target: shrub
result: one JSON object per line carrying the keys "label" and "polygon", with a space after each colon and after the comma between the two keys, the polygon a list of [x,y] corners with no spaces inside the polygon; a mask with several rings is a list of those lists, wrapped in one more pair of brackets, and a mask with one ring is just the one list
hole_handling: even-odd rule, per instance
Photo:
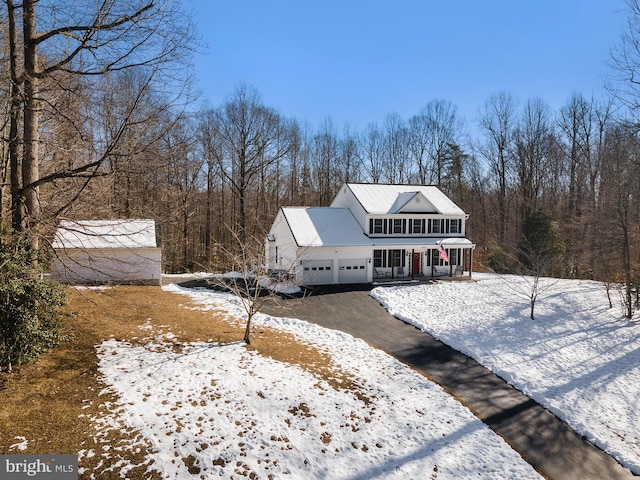
{"label": "shrub", "polygon": [[43,278],[41,266],[43,258],[40,252],[31,249],[25,236],[20,234],[3,229],[0,233],[0,367],[11,370],[13,366],[28,362],[57,344],[64,338],[60,331],[61,308],[65,303],[65,292],[58,283]]}

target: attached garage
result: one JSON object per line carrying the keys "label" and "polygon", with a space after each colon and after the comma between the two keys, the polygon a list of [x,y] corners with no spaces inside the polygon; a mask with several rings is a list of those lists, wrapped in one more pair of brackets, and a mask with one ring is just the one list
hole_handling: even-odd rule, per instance
{"label": "attached garage", "polygon": [[156,226],[154,220],[99,220],[95,221],[62,221],[53,240],[54,257],[51,266],[51,277],[61,283],[78,284],[136,284],[161,285],[162,262],[161,249],[156,238]]}
{"label": "attached garage", "polygon": [[362,258],[360,259],[339,259],[339,268],[338,283],[343,284],[364,283],[368,283],[367,272],[367,258]]}
{"label": "attached garage", "polygon": [[303,283],[306,285],[321,285],[332,284],[334,283],[333,276],[333,260],[309,260],[307,261],[303,261]]}

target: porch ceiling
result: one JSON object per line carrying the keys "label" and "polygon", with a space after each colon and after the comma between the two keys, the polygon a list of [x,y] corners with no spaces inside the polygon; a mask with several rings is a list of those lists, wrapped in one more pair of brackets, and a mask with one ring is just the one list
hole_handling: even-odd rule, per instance
{"label": "porch ceiling", "polygon": [[396,246],[420,248],[434,248],[438,245],[441,245],[445,248],[475,248],[475,245],[469,239],[462,237],[431,237],[429,238],[375,238],[371,239],[374,247],[391,247]]}

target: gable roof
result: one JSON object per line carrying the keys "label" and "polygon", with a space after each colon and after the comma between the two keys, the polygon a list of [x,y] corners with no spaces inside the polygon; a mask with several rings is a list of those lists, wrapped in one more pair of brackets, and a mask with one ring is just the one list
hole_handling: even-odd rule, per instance
{"label": "gable roof", "polygon": [[[368,214],[376,214],[402,213],[403,209],[410,212],[439,213],[445,215],[465,215],[464,211],[451,200],[436,186],[424,185],[395,185],[373,184],[348,183],[344,186],[349,189]],[[422,206],[417,207],[409,203],[415,199],[417,204],[422,200]]]}
{"label": "gable roof", "polygon": [[284,207],[281,209],[295,240],[297,245],[302,247],[309,246],[317,247],[346,246],[358,246],[371,244],[369,238],[363,233],[362,229],[349,209],[345,208],[325,207]]}
{"label": "gable roof", "polygon": [[120,249],[157,248],[155,225],[154,220],[143,219],[125,220],[96,220],[74,221],[61,221],[52,243],[53,249]]}

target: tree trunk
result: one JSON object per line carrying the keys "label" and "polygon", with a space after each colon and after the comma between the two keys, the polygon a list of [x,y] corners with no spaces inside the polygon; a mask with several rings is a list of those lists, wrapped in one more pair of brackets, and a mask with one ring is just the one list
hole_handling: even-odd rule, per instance
{"label": "tree trunk", "polygon": [[632,288],[631,265],[630,252],[630,245],[626,211],[623,213],[625,214],[624,219],[621,223],[623,234],[623,263],[626,287],[625,292],[625,314],[626,318],[631,319],[633,315],[633,302],[631,290]]}
{"label": "tree trunk", "polygon": [[250,345],[250,336],[251,330],[252,316],[248,316],[247,322],[244,335],[244,342],[248,345]]}
{"label": "tree trunk", "polygon": [[535,320],[534,312],[535,308],[535,304],[536,300],[535,299],[531,299],[530,306],[530,318],[531,320]]}
{"label": "tree trunk", "polygon": [[[36,41],[36,23],[35,6],[38,0],[24,0],[23,5],[24,64],[24,146],[22,164],[22,180],[23,184],[22,195],[26,211],[21,223],[23,228],[30,230],[37,224],[40,215],[38,191],[38,187],[34,186],[39,177],[39,166],[38,149],[39,137],[38,120],[39,108],[37,67],[38,69],[38,53]],[[32,247],[38,249],[38,240],[36,235],[31,235]]]}
{"label": "tree trunk", "polygon": [[20,82],[18,72],[17,37],[14,12],[15,8],[12,0],[6,0],[8,15],[8,21],[10,68],[11,89],[10,94],[10,123],[8,147],[9,151],[10,175],[11,207],[12,223],[13,229],[20,230],[22,226],[22,214],[21,210],[22,206],[20,198],[20,173],[19,150],[20,141],[19,134],[21,95]]}
{"label": "tree trunk", "polygon": [[212,228],[211,228],[213,220],[213,174],[212,170],[213,166],[213,161],[208,161],[207,170],[207,190],[206,195],[205,228],[205,256],[206,268],[210,270],[212,267]]}

